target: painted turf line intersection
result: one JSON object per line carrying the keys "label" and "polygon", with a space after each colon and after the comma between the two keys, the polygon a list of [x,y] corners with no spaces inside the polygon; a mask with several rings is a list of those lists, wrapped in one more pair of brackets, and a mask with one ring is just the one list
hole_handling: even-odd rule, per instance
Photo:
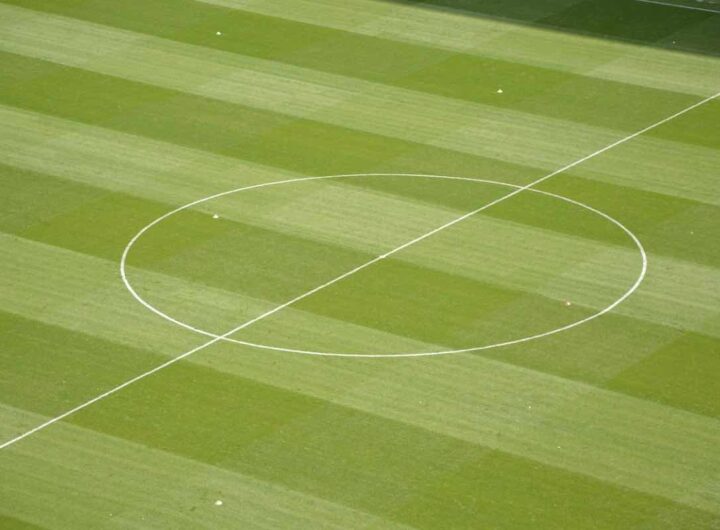
{"label": "painted turf line intersection", "polygon": [[[590,154],[509,193],[412,240],[345,273],[236,327],[221,335],[215,336],[208,341],[124,382],[89,400],[1,444],[0,450],[5,449],[30,436],[132,385],[217,343],[227,339],[235,333],[329,286],[441,231],[531,188],[629,141],[701,106],[720,97],[720,91],[672,115]],[[152,226],[172,214],[210,199],[205,198],[181,207],[166,214],[141,230],[131,241],[125,249],[121,263],[121,275],[126,282],[124,265],[129,249],[136,240]],[[647,268],[647,263],[644,259],[641,282]],[[214,198],[224,195],[219,193]]]}

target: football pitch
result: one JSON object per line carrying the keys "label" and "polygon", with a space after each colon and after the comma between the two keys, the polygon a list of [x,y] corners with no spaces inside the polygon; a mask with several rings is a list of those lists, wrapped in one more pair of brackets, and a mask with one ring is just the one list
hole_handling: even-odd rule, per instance
{"label": "football pitch", "polygon": [[720,0],[0,0],[0,529],[657,529],[720,529]]}

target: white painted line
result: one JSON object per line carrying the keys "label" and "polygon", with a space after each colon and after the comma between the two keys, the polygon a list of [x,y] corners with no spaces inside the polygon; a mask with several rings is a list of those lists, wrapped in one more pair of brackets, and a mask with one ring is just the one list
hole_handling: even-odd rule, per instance
{"label": "white painted line", "polygon": [[[361,270],[382,259],[397,252],[463,220],[545,181],[552,177],[579,165],[668,122],[720,96],[719,92],[672,115],[654,124],[615,142],[595,152],[515,190],[508,194],[425,234],[397,248],[327,282],[322,285],[230,330],[226,333],[215,337],[210,340],[151,369],[41,424],[1,444],[0,450],[5,449],[26,438],[126,388],[131,385],[148,377],[208,347],[229,337],[238,331],[281,310],[298,301]],[[139,232],[127,246],[123,255],[123,265],[129,247],[149,228],[177,210],[175,210],[155,221]],[[180,208],[184,209],[194,204],[204,202],[207,198]],[[214,197],[219,197],[228,193],[221,193]]]}
{"label": "white painted line", "polygon": [[25,438],[37,432],[42,430],[55,423],[86,408],[95,403],[118,392],[123,389],[163,369],[168,367],[193,354],[219,341],[223,340],[223,336],[219,336],[164,363],[125,382],[71,409],[60,415],[55,417],[16,437],[0,445],[0,449],[4,449]]}
{"label": "white painted line", "polygon": [[688,10],[692,10],[717,14],[720,14],[720,9],[717,10],[708,8],[693,6],[684,5],[666,2],[655,0],[634,0],[637,2],[664,6],[684,9]]}

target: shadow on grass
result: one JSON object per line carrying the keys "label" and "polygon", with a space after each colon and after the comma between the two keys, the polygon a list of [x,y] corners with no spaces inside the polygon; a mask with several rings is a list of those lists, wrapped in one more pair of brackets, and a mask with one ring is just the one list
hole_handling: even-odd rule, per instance
{"label": "shadow on grass", "polygon": [[[383,0],[390,2],[441,10],[459,11],[463,14],[500,19],[515,23],[597,37],[614,39],[631,43],[720,57],[720,0],[705,0],[699,7],[719,10],[718,14],[641,2],[637,0],[419,0]],[[690,0],[665,0],[671,2],[693,5],[697,2]]]}

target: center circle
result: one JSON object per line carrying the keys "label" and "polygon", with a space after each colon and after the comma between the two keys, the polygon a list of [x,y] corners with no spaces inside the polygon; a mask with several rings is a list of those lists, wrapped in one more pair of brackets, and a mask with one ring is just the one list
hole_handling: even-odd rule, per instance
{"label": "center circle", "polygon": [[[421,357],[480,351],[523,343],[542,338],[575,328],[610,312],[635,292],[642,282],[647,272],[647,255],[643,246],[637,237],[620,222],[609,215],[581,202],[557,194],[528,187],[491,180],[452,176],[420,174],[380,173],[361,173],[308,177],[276,181],[241,187],[199,199],[179,207],[159,217],[144,227],[129,241],[122,254],[120,265],[121,278],[127,289],[138,302],[157,315],[181,327],[212,339],[261,349],[317,356],[374,358],[395,357]],[[180,320],[161,310],[146,300],[133,285],[128,276],[128,259],[134,247],[151,229],[179,213],[221,198],[247,191],[288,184],[335,179],[361,178],[363,177],[392,177],[453,180],[501,187],[516,195],[526,192],[546,197],[578,207],[593,214],[614,225],[624,233],[637,250],[639,259],[638,275],[619,297],[603,308],[589,315],[562,326],[526,336],[493,343],[463,348],[432,351],[378,353],[317,351],[264,344],[238,339],[231,336],[214,333]]]}

